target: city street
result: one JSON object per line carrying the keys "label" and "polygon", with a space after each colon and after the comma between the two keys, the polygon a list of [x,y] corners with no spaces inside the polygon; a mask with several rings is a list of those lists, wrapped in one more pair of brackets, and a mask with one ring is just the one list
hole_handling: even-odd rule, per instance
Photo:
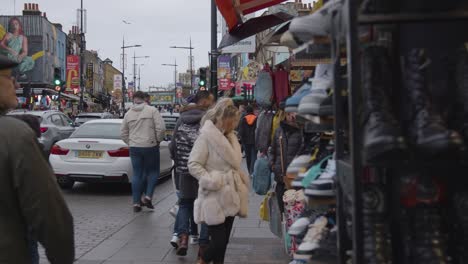
{"label": "city street", "polygon": [[[134,214],[130,205],[130,197],[131,193],[129,185],[114,185],[78,184],[70,191],[63,192],[74,216],[75,224],[76,256],[78,264],[91,264],[104,263],[108,264],[185,263],[195,263],[198,246],[191,246],[187,257],[177,257],[169,242],[173,227],[174,219],[168,212],[175,202],[176,198],[171,180],[167,179],[160,182],[156,189],[154,202],[156,207],[154,211],[145,210],[139,214]],[[289,263],[288,258],[284,253],[280,239],[273,237],[268,228],[268,223],[263,223],[258,217],[258,208],[262,197],[251,194],[250,217],[246,219],[236,219],[231,241],[227,254],[226,263]],[[42,251],[41,263],[48,263]]]}

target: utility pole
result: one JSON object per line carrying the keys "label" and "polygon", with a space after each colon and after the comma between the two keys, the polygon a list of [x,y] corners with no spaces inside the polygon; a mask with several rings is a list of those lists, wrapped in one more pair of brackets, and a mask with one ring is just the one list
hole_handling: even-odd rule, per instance
{"label": "utility pole", "polygon": [[217,60],[218,56],[217,43],[217,9],[216,5],[215,0],[211,0],[211,68],[210,80],[211,90],[213,95],[216,101],[218,98],[218,90],[217,69]]}
{"label": "utility pole", "polygon": [[191,87],[191,91],[192,93],[194,88],[193,83],[193,61],[192,50],[193,50],[192,46],[191,37],[190,38],[189,46],[190,54],[190,59],[189,57],[190,65],[190,77]]}
{"label": "utility pole", "polygon": [[134,55],[133,59],[134,57],[133,72],[133,86],[135,90],[136,87],[136,55],[134,50]]}
{"label": "utility pole", "polygon": [[81,0],[81,4],[80,15],[81,19],[80,20],[80,68],[80,106],[79,104],[80,111],[84,111],[84,85],[84,71],[85,73],[84,66],[84,58],[85,44],[83,24],[84,24],[84,20],[83,11],[84,13],[83,4],[83,0]]}

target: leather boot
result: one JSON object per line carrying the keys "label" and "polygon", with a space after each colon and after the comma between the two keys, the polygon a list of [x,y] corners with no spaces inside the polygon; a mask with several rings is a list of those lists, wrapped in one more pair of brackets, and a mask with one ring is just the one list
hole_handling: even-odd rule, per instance
{"label": "leather boot", "polygon": [[179,256],[185,256],[187,255],[188,245],[188,240],[189,238],[187,234],[183,234],[180,236],[179,245],[177,249],[176,254]]}
{"label": "leather boot", "polygon": [[368,46],[363,50],[362,61],[363,103],[364,107],[363,111],[364,137],[363,141],[364,145],[364,154],[366,162],[370,163],[382,160],[391,160],[400,157],[403,151],[406,147],[405,141],[402,135],[400,127],[394,115],[395,113],[390,102],[390,90],[393,86],[395,81],[392,75],[393,70],[391,66],[390,59],[386,48],[377,46]]}
{"label": "leather boot", "polygon": [[430,93],[428,87],[427,72],[430,62],[427,58],[424,50],[418,49],[411,50],[405,61],[404,96],[407,100],[402,104],[408,108],[403,113],[406,123],[406,128],[409,140],[414,147],[422,154],[434,155],[452,152],[459,152],[463,147],[463,142],[459,133],[448,129],[440,114],[434,112],[432,105]]}
{"label": "leather boot", "polygon": [[208,249],[208,245],[200,245],[199,247],[198,256],[198,260],[197,264],[205,264],[208,263],[204,261],[202,257],[203,257],[207,249]]}

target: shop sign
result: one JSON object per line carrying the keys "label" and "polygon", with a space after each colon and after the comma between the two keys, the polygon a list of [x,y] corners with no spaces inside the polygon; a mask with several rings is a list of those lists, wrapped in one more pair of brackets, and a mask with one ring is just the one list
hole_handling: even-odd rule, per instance
{"label": "shop sign", "polygon": [[113,88],[115,90],[120,89],[121,91],[122,87],[122,75],[120,74],[116,74],[114,75]]}
{"label": "shop sign", "polygon": [[218,57],[218,89],[221,90],[230,90],[231,88],[229,84],[230,84],[231,80],[231,73],[230,62],[231,58],[230,55],[222,55]]}
{"label": "shop sign", "polygon": [[66,91],[69,92],[79,91],[80,89],[80,80],[79,76],[80,68],[80,60],[79,56],[75,55],[68,55],[67,57],[66,72]]}
{"label": "shop sign", "polygon": [[222,53],[254,53],[256,49],[256,36],[254,35],[238,42],[230,46],[226,47],[222,49]]}
{"label": "shop sign", "polygon": [[93,63],[89,63],[87,64],[86,75],[86,88],[91,89],[93,88],[94,80],[94,65]]}

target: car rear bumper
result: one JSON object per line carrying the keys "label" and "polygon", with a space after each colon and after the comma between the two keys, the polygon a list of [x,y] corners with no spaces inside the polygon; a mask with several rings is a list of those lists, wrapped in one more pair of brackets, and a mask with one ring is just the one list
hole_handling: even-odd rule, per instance
{"label": "car rear bumper", "polygon": [[96,163],[74,162],[67,162],[62,160],[59,156],[51,155],[49,159],[55,174],[58,177],[67,177],[75,181],[82,182],[130,182],[133,171],[130,159],[126,159],[122,158],[115,162],[111,163]]}

